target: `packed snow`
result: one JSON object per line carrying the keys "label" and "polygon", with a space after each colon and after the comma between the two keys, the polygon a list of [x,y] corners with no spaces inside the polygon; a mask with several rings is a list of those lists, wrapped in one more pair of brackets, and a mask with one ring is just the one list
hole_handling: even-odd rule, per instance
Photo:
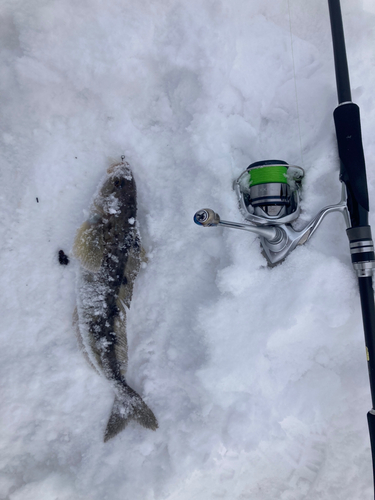
{"label": "packed snow", "polygon": [[[227,220],[242,221],[231,182],[253,161],[276,158],[305,168],[301,223],[306,223],[324,206],[339,201],[338,161],[332,114],[337,102],[327,1],[294,0],[154,0],[59,0],[9,0],[0,4],[1,170],[1,287],[2,295],[0,367],[1,405],[0,499],[13,500],[259,500],[347,500],[372,498],[372,470],[366,414],[371,407],[357,280],[352,270],[344,221],[340,214],[329,215],[312,239],[275,268],[267,267],[256,235],[224,228],[200,228],[193,223],[194,211],[209,206]],[[152,432],[133,422],[113,440],[103,443],[103,434],[113,401],[113,392],[106,379],[93,372],[80,351],[72,324],[77,265],[71,251],[76,231],[87,216],[90,201],[109,165],[124,155],[132,168],[138,191],[138,224],[147,258],[137,278],[127,323],[129,346],[128,384],[141,395],[157,417],[160,428]],[[353,98],[360,107],[372,213],[369,220],[375,228],[375,175],[372,159],[375,155],[375,70],[375,9],[373,0],[342,0],[342,5]],[[60,249],[71,259],[68,265],[59,265]]]}

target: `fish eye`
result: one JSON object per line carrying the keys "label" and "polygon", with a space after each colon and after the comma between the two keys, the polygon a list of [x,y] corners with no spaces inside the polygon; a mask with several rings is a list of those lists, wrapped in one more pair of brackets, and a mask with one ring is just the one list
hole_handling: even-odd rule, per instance
{"label": "fish eye", "polygon": [[122,188],[124,185],[124,181],[119,179],[115,179],[114,182],[115,187],[118,188]]}

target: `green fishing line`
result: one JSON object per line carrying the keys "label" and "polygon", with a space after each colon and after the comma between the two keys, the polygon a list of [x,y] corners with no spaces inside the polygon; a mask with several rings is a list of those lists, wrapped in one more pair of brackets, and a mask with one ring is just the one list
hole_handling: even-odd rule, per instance
{"label": "green fishing line", "polygon": [[249,187],[261,184],[270,183],[282,183],[287,184],[287,166],[263,166],[265,167],[253,168],[249,171],[250,176],[249,179]]}

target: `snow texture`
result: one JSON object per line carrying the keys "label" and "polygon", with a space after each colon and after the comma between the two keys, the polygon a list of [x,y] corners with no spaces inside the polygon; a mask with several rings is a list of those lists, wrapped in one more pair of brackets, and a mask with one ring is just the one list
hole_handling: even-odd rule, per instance
{"label": "snow texture", "polygon": [[[225,219],[241,221],[231,182],[253,161],[277,158],[305,168],[301,221],[308,221],[321,207],[339,201],[338,162],[332,113],[337,101],[327,1],[283,0],[174,0],[106,0],[5,0],[0,4],[1,208],[0,241],[2,302],[0,368],[1,392],[0,499],[13,500],[258,500],[348,500],[372,498],[372,473],[366,415],[371,406],[357,284],[351,266],[344,222],[339,214],[328,216],[310,242],[294,251],[282,265],[268,269],[254,234],[227,229],[197,227],[192,220],[195,210],[210,206]],[[127,321],[129,348],[128,382],[154,411],[160,426],[154,433],[133,422],[113,440],[103,443],[103,434],[113,400],[111,385],[88,366],[79,350],[72,324],[77,263],[71,252],[76,231],[88,215],[89,202],[107,168],[124,154],[137,182],[139,228],[148,259],[138,275]],[[360,106],[371,207],[375,198],[374,154],[375,14],[373,0],[342,0],[353,100]],[[59,249],[71,258],[68,266],[58,264]]]}

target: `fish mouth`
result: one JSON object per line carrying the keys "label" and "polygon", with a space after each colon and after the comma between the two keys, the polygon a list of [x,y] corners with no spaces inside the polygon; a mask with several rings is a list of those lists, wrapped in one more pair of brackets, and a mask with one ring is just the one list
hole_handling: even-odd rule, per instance
{"label": "fish mouth", "polygon": [[107,171],[108,175],[129,173],[130,171],[129,165],[125,160],[123,161],[114,163],[108,167]]}

